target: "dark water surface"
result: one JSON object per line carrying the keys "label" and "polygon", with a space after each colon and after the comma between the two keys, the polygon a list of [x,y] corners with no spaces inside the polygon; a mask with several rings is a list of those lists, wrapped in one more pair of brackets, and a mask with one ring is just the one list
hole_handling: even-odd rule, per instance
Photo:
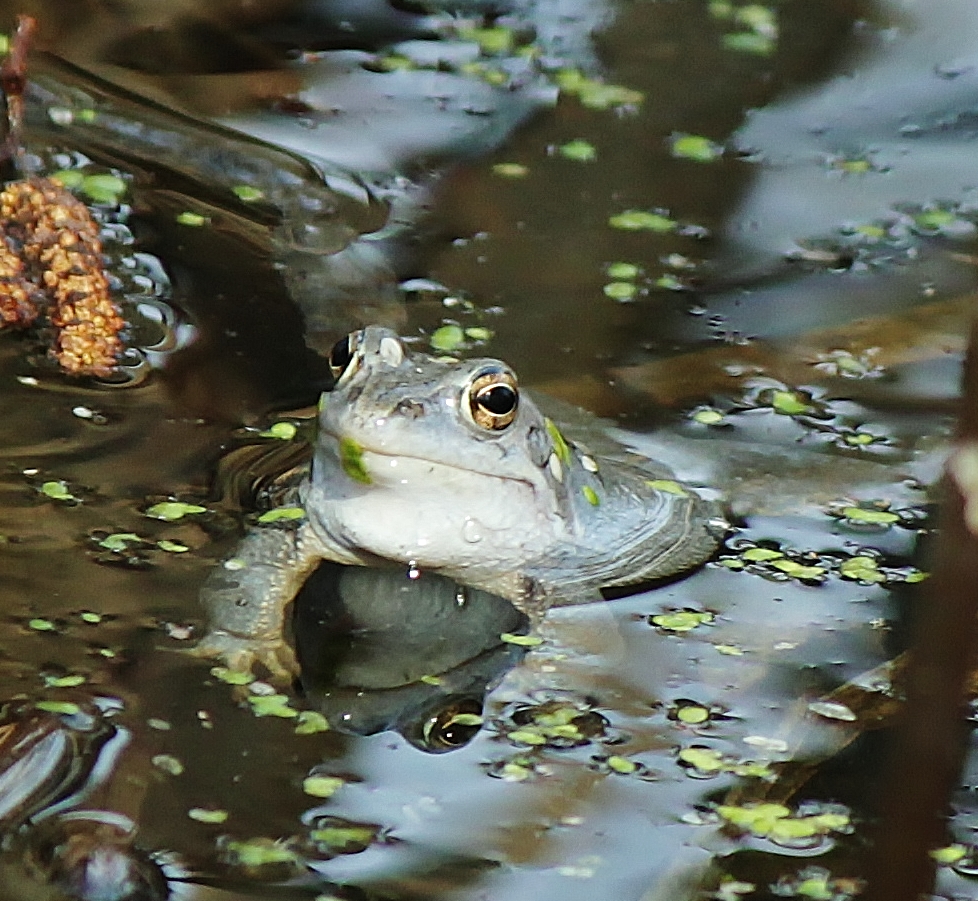
{"label": "dark water surface", "polygon": [[[885,734],[847,744],[845,709],[818,717],[807,706],[897,653],[925,564],[916,548],[954,407],[974,291],[978,69],[973,9],[959,0],[911,3],[542,2],[517,6],[486,32],[479,2],[422,11],[371,4],[283,4],[273,12],[227,1],[208,8],[132,3],[114,13],[37,2],[41,45],[86,71],[37,55],[28,96],[27,163],[43,171],[118,172],[128,180],[119,204],[96,204],[131,312],[150,334],[162,304],[174,347],[137,339],[154,371],[129,389],[70,381],[49,369],[34,337],[0,339],[0,584],[3,596],[0,815],[6,834],[0,877],[4,898],[160,898],[159,865],[175,898],[660,899],[791,896],[842,899],[858,889],[862,827],[873,814]],[[498,641],[526,625],[509,606],[482,596],[459,608],[453,586],[324,571],[296,603],[304,684],[276,707],[271,685],[231,686],[184,650],[203,626],[196,594],[210,566],[231,549],[249,513],[237,501],[268,475],[250,457],[214,474],[223,447],[282,443],[257,432],[313,401],[329,380],[318,352],[364,322],[390,323],[424,347],[447,325],[463,328],[458,353],[500,356],[532,387],[611,419],[625,439],[729,497],[739,526],[716,560],[688,578],[646,593],[551,613],[532,648]],[[732,827],[722,812],[746,799],[785,802],[793,817],[827,817],[801,837]],[[941,872],[945,892],[973,896],[968,859]],[[173,499],[207,508],[168,522],[146,516],[153,503]],[[948,840],[971,842],[973,803],[963,791]],[[602,100],[571,87],[585,77],[625,90]],[[86,858],[115,895],[73,882]],[[122,860],[151,875],[124,890]]]}

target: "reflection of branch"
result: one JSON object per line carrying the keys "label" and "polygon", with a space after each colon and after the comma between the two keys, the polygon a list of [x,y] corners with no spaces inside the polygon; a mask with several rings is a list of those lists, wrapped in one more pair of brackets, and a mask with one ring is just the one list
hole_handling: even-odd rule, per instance
{"label": "reflection of branch", "polygon": [[978,323],[972,328],[963,384],[963,402],[957,444],[948,461],[943,482],[944,497],[934,571],[925,593],[928,603],[922,605],[906,679],[907,703],[904,719],[898,731],[895,749],[883,781],[882,820],[870,863],[867,901],[912,901],[931,892],[935,865],[928,852],[945,842],[949,800],[959,778],[968,740],[967,691],[978,650]]}
{"label": "reflection of branch", "polygon": [[12,171],[5,174],[4,181],[16,176],[16,163],[22,154],[21,134],[23,119],[23,97],[26,84],[27,57],[36,27],[36,20],[30,16],[20,15],[17,20],[17,27],[11,39],[9,50],[0,67],[0,89],[3,114],[0,129],[3,141],[0,150],[0,162]]}

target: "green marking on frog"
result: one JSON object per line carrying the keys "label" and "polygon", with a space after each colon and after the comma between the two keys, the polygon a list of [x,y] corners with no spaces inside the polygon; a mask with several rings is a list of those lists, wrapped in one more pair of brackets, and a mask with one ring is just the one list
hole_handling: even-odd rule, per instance
{"label": "green marking on frog", "polygon": [[570,464],[571,460],[571,454],[569,446],[556,424],[549,417],[544,420],[546,431],[550,438],[553,445],[554,451],[559,461],[566,466]]}
{"label": "green marking on frog", "polygon": [[348,437],[342,437],[339,444],[340,460],[343,471],[352,479],[366,485],[372,484],[372,479],[363,461],[363,448],[356,440]]}
{"label": "green marking on frog", "polygon": [[659,479],[657,480],[647,480],[646,485],[654,490],[664,492],[678,496],[685,497],[690,495],[684,487],[674,480]]}

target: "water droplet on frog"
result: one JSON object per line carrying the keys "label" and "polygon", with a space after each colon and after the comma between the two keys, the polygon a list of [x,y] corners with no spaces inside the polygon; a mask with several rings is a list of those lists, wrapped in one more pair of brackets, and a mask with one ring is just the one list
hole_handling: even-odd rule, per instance
{"label": "water droplet on frog", "polygon": [[464,523],[463,528],[463,539],[469,543],[478,543],[483,537],[479,523],[475,519],[467,518]]}
{"label": "water droplet on frog", "polygon": [[419,579],[421,572],[417,565],[416,561],[410,560],[408,566],[407,575],[409,579],[414,580]]}

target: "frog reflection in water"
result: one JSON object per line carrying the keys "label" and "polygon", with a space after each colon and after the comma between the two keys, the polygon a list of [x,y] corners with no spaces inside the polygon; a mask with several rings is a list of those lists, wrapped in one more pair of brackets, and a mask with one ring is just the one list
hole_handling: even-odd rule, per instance
{"label": "frog reflection in water", "polygon": [[706,560],[717,544],[717,508],[649,460],[636,464],[588,454],[566,438],[520,389],[511,368],[496,360],[443,361],[408,349],[393,331],[370,326],[337,343],[329,357],[337,384],[321,398],[318,435],[311,474],[297,491],[304,518],[296,529],[257,528],[245,538],[234,557],[213,572],[201,593],[212,629],[197,648],[201,655],[221,657],[234,668],[247,668],[256,659],[280,676],[296,668],[282,633],[284,608],[321,560],[363,565],[399,565],[444,574],[462,584],[500,595],[535,618],[554,605],[599,600],[601,588],[641,583],[678,573]]}

